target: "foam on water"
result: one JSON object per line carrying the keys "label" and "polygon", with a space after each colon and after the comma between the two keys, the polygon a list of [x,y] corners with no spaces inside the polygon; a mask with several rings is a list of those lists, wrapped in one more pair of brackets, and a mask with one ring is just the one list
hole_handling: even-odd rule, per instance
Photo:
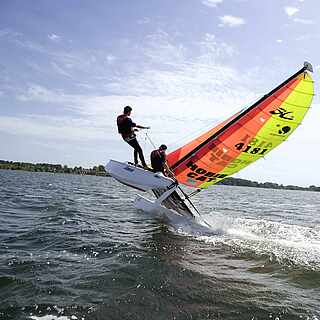
{"label": "foam on water", "polygon": [[68,316],[61,316],[49,315],[45,315],[43,316],[30,316],[29,319],[36,320],[80,320],[78,319],[83,320],[86,318],[78,318],[78,317],[74,315]]}
{"label": "foam on water", "polygon": [[29,320],[30,319],[35,320],[74,320],[79,319],[76,317],[72,318],[72,315],[71,317],[63,316],[47,315],[43,315],[45,316],[30,316]]}
{"label": "foam on water", "polygon": [[136,191],[119,184],[114,180],[102,177],[82,177],[70,175],[49,175],[44,173],[4,172],[0,172],[0,212],[0,274],[0,319],[58,320],[111,319],[121,319],[146,317],[152,319],[186,318],[209,319],[246,319],[319,320],[320,260],[320,229],[319,225],[320,193],[266,190],[217,186],[214,191],[199,196],[194,202],[197,207],[211,227],[193,220],[171,220],[169,230],[154,217],[134,209],[132,203],[136,196]]}
{"label": "foam on water", "polygon": [[320,236],[319,227],[309,227],[270,221],[263,219],[251,219],[233,218],[216,215],[205,218],[214,227],[213,231],[221,234],[209,236],[201,236],[197,238],[210,243],[222,243],[236,249],[242,253],[246,251],[259,255],[268,255],[271,260],[275,260],[280,263],[297,265],[316,271],[320,271]]}
{"label": "foam on water", "polygon": [[320,271],[320,233],[317,227],[312,228],[310,227],[287,224],[279,222],[269,221],[265,219],[248,219],[227,217],[217,214],[213,215],[206,215],[205,220],[199,219],[195,221],[179,217],[172,216],[168,222],[171,230],[180,234],[196,237],[198,239],[213,244],[223,244],[231,247],[241,253],[253,253],[258,256],[269,256],[270,261],[276,261],[281,264],[301,266],[309,270]]}

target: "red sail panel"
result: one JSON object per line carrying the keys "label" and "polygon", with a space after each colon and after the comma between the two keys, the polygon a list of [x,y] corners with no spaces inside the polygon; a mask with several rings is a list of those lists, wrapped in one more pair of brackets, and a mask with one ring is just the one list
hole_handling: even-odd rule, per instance
{"label": "red sail panel", "polygon": [[219,124],[215,127],[206,132],[193,140],[185,145],[168,154],[167,156],[167,160],[168,164],[170,167],[184,156],[193,150],[222,128],[230,121],[236,116],[240,113],[241,112],[239,112],[223,122]]}
{"label": "red sail panel", "polygon": [[[252,106],[244,111],[238,113],[222,123],[180,148],[167,155],[168,163],[180,183],[193,187],[206,187],[210,184],[215,183],[217,179],[221,180],[228,175],[220,173],[226,166],[239,156],[242,151],[241,148],[234,148],[239,143],[247,144],[256,136],[259,131],[266,123],[272,115],[270,111],[277,110],[287,98],[302,79],[303,75],[295,77],[286,83],[271,94],[262,99],[260,103]],[[248,163],[255,161],[249,159]]]}

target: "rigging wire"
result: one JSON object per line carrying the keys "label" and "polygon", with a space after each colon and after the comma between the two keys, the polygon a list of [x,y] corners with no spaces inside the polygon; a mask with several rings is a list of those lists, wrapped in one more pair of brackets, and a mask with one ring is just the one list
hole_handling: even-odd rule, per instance
{"label": "rigging wire", "polygon": [[144,144],[144,148],[143,149],[145,150],[147,146],[147,136],[148,138],[147,133],[145,133]]}
{"label": "rigging wire", "polygon": [[157,147],[155,145],[149,136],[147,132],[145,132],[145,136],[146,136],[145,140],[147,140],[148,139],[151,144],[155,149]]}
{"label": "rigging wire", "polygon": [[[213,119],[202,120],[204,119],[197,119],[206,125],[201,128],[201,129],[194,130],[188,134],[184,136],[172,141],[170,144],[173,148],[174,149],[178,147],[178,145],[187,143],[188,142],[195,139],[209,130],[213,128],[213,126],[220,124],[222,120],[223,121],[221,117],[213,121],[211,120]],[[262,95],[258,95],[242,105],[241,107],[234,107],[229,110],[226,115],[226,118],[229,118],[235,114],[244,110],[248,108],[254,103],[260,99]]]}

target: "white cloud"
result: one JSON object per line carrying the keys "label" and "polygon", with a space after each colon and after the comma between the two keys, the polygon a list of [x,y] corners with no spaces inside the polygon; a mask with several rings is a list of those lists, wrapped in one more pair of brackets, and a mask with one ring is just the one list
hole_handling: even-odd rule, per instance
{"label": "white cloud", "polygon": [[164,64],[174,66],[177,64],[180,64],[186,61],[186,48],[181,44],[177,44],[173,42],[170,38],[169,34],[161,30],[154,33],[147,36],[146,41],[145,48],[143,49],[143,53],[147,58],[149,63],[154,63],[155,65]]}
{"label": "white cloud", "polygon": [[208,64],[212,64],[216,65],[218,61],[220,61],[226,58],[228,59],[233,56],[237,53],[236,49],[230,45],[224,42],[219,41],[213,34],[206,33],[203,37],[201,41],[200,42],[199,41],[200,47],[203,53],[202,54],[199,58],[202,62],[204,62]]}
{"label": "white cloud", "polygon": [[48,38],[53,41],[58,41],[62,38],[61,37],[55,34],[52,34],[48,35]]}
{"label": "white cloud", "polygon": [[[48,107],[57,115],[68,114],[70,116],[32,116],[0,117],[0,130],[8,134],[14,133],[22,139],[27,136],[58,145],[63,142],[66,146],[66,150],[72,150],[73,146],[87,143],[93,146],[98,146],[105,151],[103,157],[124,160],[131,159],[132,151],[121,139],[117,133],[115,119],[126,104],[134,107],[132,118],[138,123],[152,126],[150,135],[156,144],[165,143],[172,149],[192,137],[197,133],[213,126],[250,102],[257,97],[256,93],[250,90],[250,82],[254,82],[255,73],[248,76],[252,70],[242,73],[231,67],[224,61],[237,53],[236,49],[220,40],[213,34],[204,34],[201,40],[193,44],[198,50],[196,54],[187,50],[188,49],[161,30],[154,34],[146,37],[143,47],[132,50],[129,59],[121,71],[111,77],[106,73],[89,73],[99,80],[104,89],[95,95],[71,94],[66,91],[56,90],[37,84],[30,84],[28,88],[17,96],[20,102]],[[100,55],[92,51],[95,55],[83,54],[54,53],[49,56],[54,60],[52,67],[61,72],[78,70],[82,62],[86,63],[85,56],[90,58],[84,68],[88,69],[95,64],[107,63],[105,51]],[[140,131],[139,138],[146,155],[150,150],[143,131]],[[81,88],[92,88],[93,82],[82,79],[78,81]],[[92,159],[99,155],[92,150]],[[71,64],[70,69],[66,68],[66,64]],[[265,169],[266,175],[271,172]],[[75,162],[80,160],[74,156]],[[260,76],[263,72],[256,72]],[[136,56],[139,56],[138,64]],[[63,157],[63,151],[59,151]]]}
{"label": "white cloud", "polygon": [[108,54],[106,58],[107,62],[107,63],[112,64],[117,58],[114,56],[110,54],[109,55]]}
{"label": "white cloud", "polygon": [[149,19],[151,18],[145,17],[143,18],[139,20],[138,19],[138,24],[142,24],[141,25],[145,24],[149,24],[151,20]]}
{"label": "white cloud", "polygon": [[309,19],[294,18],[293,21],[299,23],[303,24],[310,25],[314,24],[314,21]]}
{"label": "white cloud", "polygon": [[294,7],[285,7],[284,9],[286,13],[289,17],[294,16],[299,10],[298,8]]}
{"label": "white cloud", "polygon": [[[202,130],[217,119],[223,119],[241,107],[245,101],[250,101],[256,96],[243,86],[242,76],[235,70],[220,63],[221,59],[233,52],[233,48],[218,40],[211,34],[205,34],[201,42],[196,45],[201,48],[201,55],[187,60],[184,49],[178,46],[178,50],[169,40],[166,34],[150,37],[148,44],[144,47],[146,62],[156,58],[165,65],[171,52],[181,52],[175,56],[169,68],[143,68],[137,72],[128,70],[126,77],[114,78],[114,81],[106,84],[106,88],[115,90],[116,94],[107,96],[77,95],[49,89],[37,84],[30,85],[25,92],[18,94],[17,99],[23,102],[32,102],[36,104],[48,104],[57,110],[67,108],[75,112],[78,119],[88,119],[97,126],[113,128],[103,134],[116,141],[119,137],[116,133],[115,119],[125,105],[132,105],[134,109],[133,118],[139,123],[150,125],[158,143],[165,141],[175,141],[181,136],[176,132],[184,132],[182,137],[191,132]],[[33,134],[45,137],[47,131],[50,139],[58,132],[53,128],[55,122],[59,127],[59,135],[64,136],[69,134],[68,126],[60,125],[58,120],[50,122],[42,118],[37,120],[33,119],[32,124],[36,127],[38,121],[43,126],[48,125],[48,130],[37,131],[32,128],[29,118],[25,126],[21,125],[21,130],[25,129]],[[71,124],[76,129],[72,137],[76,139],[78,133],[81,141],[81,132],[91,132],[90,126],[77,128],[76,123]],[[90,136],[98,138],[95,133],[94,125]],[[160,46],[155,45],[160,38]],[[7,129],[9,133],[13,126]],[[188,126],[188,132],[184,129]],[[124,144],[123,149],[127,150]],[[86,86],[83,82],[81,86]]]}
{"label": "white cloud", "polygon": [[[129,104],[133,106],[133,119],[139,124],[151,126],[150,137],[156,145],[166,142],[171,150],[189,140],[207,129],[212,127],[233,113],[232,108],[242,106],[244,97],[239,97],[240,92],[236,92],[230,97],[230,91],[223,94],[217,94],[215,99],[208,97],[169,97],[160,96],[156,97],[148,96],[98,96],[94,97],[62,95],[59,100],[62,105],[70,100],[78,101],[80,114],[76,116],[51,117],[47,116],[28,116],[12,117],[0,116],[0,131],[5,133],[34,138],[40,141],[47,141],[48,145],[63,143],[68,151],[73,145],[80,146],[92,145],[98,146],[99,152],[91,150],[93,162],[105,161],[109,158],[127,160],[132,158],[132,151],[121,139],[117,133],[115,119],[125,105]],[[267,161],[262,160],[240,173],[241,177],[262,181],[270,180],[269,176],[274,177],[275,167],[287,166],[286,158],[282,155],[296,154],[296,145],[315,146],[319,140],[313,133],[317,125],[318,114],[320,109],[314,106],[305,122],[308,125],[302,125],[286,144],[284,144],[266,157]],[[149,154],[152,148],[142,131],[137,135],[146,156]],[[308,178],[304,180],[300,179],[299,184],[317,184],[316,177],[312,180],[307,167],[299,171],[301,175]],[[287,184],[297,184],[292,175],[287,176],[282,172],[277,181],[272,178],[275,182]],[[305,160],[298,158],[292,157],[298,164]],[[319,155],[314,154],[313,161],[319,161]],[[78,162],[73,159],[73,164]],[[59,162],[65,162],[65,158]]]}
{"label": "white cloud", "polygon": [[16,38],[11,40],[16,44],[16,45],[25,49],[34,51],[39,53],[46,54],[48,53],[46,48],[43,46],[33,41],[28,40],[23,38]]}
{"label": "white cloud", "polygon": [[281,43],[284,41],[281,39],[277,39],[276,42]]}
{"label": "white cloud", "polygon": [[218,25],[221,27],[225,27],[223,26],[232,27],[238,27],[245,24],[246,23],[244,19],[243,18],[230,15],[224,15],[226,16],[219,17],[221,24]]}
{"label": "white cloud", "polygon": [[64,102],[65,100],[66,95],[62,94],[58,94],[39,85],[31,85],[27,90],[26,92],[17,96],[17,99],[24,102],[31,101],[45,102],[49,103],[54,102]]}
{"label": "white cloud", "polygon": [[[227,69],[220,68],[206,70],[205,66],[198,73],[194,70],[187,70],[192,73],[175,80],[168,78],[163,79],[164,82],[176,81],[180,85],[186,81],[186,87],[177,92],[168,88],[165,95],[166,88],[158,89],[158,95],[150,95],[147,90],[140,95],[119,95],[105,96],[66,94],[60,91],[53,91],[38,85],[33,85],[24,93],[20,95],[16,98],[23,102],[44,103],[53,105],[55,109],[72,109],[78,117],[93,117],[98,123],[103,119],[103,123],[110,123],[103,118],[108,114],[113,114],[114,118],[116,114],[122,111],[123,106],[128,105],[134,105],[136,114],[137,112],[142,117],[148,117],[155,118],[159,117],[159,110],[168,117],[179,118],[183,120],[196,118],[204,120],[209,117],[213,118],[227,116],[231,110],[238,109],[248,98],[252,101],[254,94],[237,84],[232,88],[233,79],[238,77],[237,73]],[[140,86],[145,86],[147,81],[154,80],[145,74],[139,81],[137,87],[133,89],[132,93],[139,91]],[[217,75],[212,77],[210,85],[205,88],[205,82],[210,82],[208,76],[209,72]],[[195,113],[194,106],[201,106],[202,113],[198,115]],[[190,90],[194,85],[199,81],[196,90]],[[224,106],[215,110],[212,106]],[[224,87],[223,93],[218,87]],[[131,82],[129,80],[122,89]],[[192,83],[191,78],[196,78]],[[203,86],[204,90],[200,91]],[[157,77],[161,77],[160,73]],[[224,73],[224,77],[220,76]]]}
{"label": "white cloud", "polygon": [[223,0],[203,0],[202,3],[203,4],[209,7],[216,7],[217,5],[218,4],[223,2]]}
{"label": "white cloud", "polygon": [[[69,108],[81,115],[89,115],[98,119],[104,118],[107,112],[113,113],[113,118],[125,104],[134,104],[140,110],[143,118],[147,115],[155,118],[159,116],[159,110],[171,117],[177,117],[182,119],[195,117],[194,106],[201,106],[203,112],[199,119],[205,120],[209,117],[214,118],[220,115],[222,117],[235,108],[240,108],[244,101],[251,101],[255,95],[243,86],[243,75],[222,63],[225,57],[229,57],[235,53],[234,47],[220,41],[213,34],[205,34],[202,40],[195,45],[201,50],[198,56],[190,58],[184,47],[178,44],[174,46],[167,33],[159,32],[149,36],[142,52],[138,52],[139,55],[144,54],[143,60],[148,64],[154,60],[158,63],[151,68],[144,66],[132,70],[129,65],[124,76],[113,76],[112,80],[106,78],[98,81],[104,83],[104,91],[112,92],[110,96],[72,95],[62,91],[52,90],[38,84],[32,84],[23,92],[18,95],[17,99],[23,102],[46,103],[57,108]],[[81,87],[90,89],[92,84],[80,82]],[[51,65],[63,74],[65,69],[60,70],[60,66],[54,63]],[[216,111],[213,106],[221,106]]]}
{"label": "white cloud", "polygon": [[12,133],[23,136],[31,136],[48,139],[57,140],[81,141],[100,140],[106,133],[104,128],[99,126],[88,119],[84,119],[65,117],[34,116],[8,117],[4,116],[0,116],[0,126],[2,132]]}
{"label": "white cloud", "polygon": [[51,65],[54,71],[55,71],[59,74],[66,77],[71,78],[72,78],[72,75],[66,71],[63,67],[60,67],[58,63],[54,62],[51,62]]}
{"label": "white cloud", "polygon": [[310,33],[308,34],[304,34],[295,38],[297,39],[295,40],[300,41],[307,41],[305,40],[312,41],[319,41],[320,37],[320,35],[317,33]]}
{"label": "white cloud", "polygon": [[2,29],[4,30],[0,30],[0,38],[3,37],[7,36],[9,34],[9,30],[7,29]]}
{"label": "white cloud", "polygon": [[4,29],[1,29],[0,32],[0,38],[6,37],[13,38],[23,35],[20,33],[7,28]]}
{"label": "white cloud", "polygon": [[[65,51],[61,49],[54,51],[50,50],[46,47],[34,41],[31,41],[25,38],[17,37],[10,40],[18,46],[24,49],[30,50],[42,55],[46,59],[51,59],[50,63],[55,72],[65,76],[75,78],[75,75],[81,73],[86,73],[91,75],[97,72],[103,72],[103,68],[101,68],[101,64],[105,63],[106,65],[108,62],[104,52],[96,51],[102,58],[98,60],[92,53],[92,50],[88,50],[83,52],[77,52],[69,50]],[[43,72],[47,69],[43,68]],[[113,58],[110,56],[109,60]],[[37,64],[33,62],[34,65]]]}

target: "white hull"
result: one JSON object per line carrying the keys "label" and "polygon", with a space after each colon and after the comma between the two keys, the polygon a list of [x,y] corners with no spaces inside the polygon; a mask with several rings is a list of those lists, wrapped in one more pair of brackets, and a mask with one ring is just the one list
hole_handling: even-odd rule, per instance
{"label": "white hull", "polygon": [[135,200],[134,205],[136,209],[144,211],[150,213],[159,217],[164,217],[165,215],[166,214],[171,213],[177,215],[179,215],[174,211],[166,208],[160,204],[155,201],[152,201],[140,195],[138,195]]}
{"label": "white hull", "polygon": [[168,225],[182,232],[189,233],[196,235],[210,235],[214,234],[212,226],[208,225],[200,216],[193,218],[190,216],[182,215],[171,209],[168,209],[156,201],[152,201],[140,195],[139,194],[135,200],[134,205],[136,209],[141,210],[153,216]]}
{"label": "white hull", "polygon": [[166,188],[172,185],[174,182],[171,178],[165,177],[160,173],[154,173],[135,166],[130,164],[113,160],[110,160],[105,167],[107,172],[114,178],[122,183],[138,189],[144,191],[161,188]]}
{"label": "white hull", "polygon": [[[143,191],[147,191],[156,189],[164,191],[156,195],[157,199],[152,201],[140,195],[137,196],[134,205],[137,209],[148,213],[159,219],[163,222],[172,226],[183,225],[184,229],[193,230],[200,231],[205,233],[212,232],[209,226],[198,216],[196,217],[185,204],[184,202],[176,192],[177,188],[175,181],[158,173],[154,173],[132,165],[112,160],[111,159],[105,167],[107,172],[115,179],[122,183]],[[175,209],[175,201],[178,201],[177,206]],[[171,199],[171,203],[166,202],[170,199]],[[172,198],[170,198],[172,195],[176,195]]]}

